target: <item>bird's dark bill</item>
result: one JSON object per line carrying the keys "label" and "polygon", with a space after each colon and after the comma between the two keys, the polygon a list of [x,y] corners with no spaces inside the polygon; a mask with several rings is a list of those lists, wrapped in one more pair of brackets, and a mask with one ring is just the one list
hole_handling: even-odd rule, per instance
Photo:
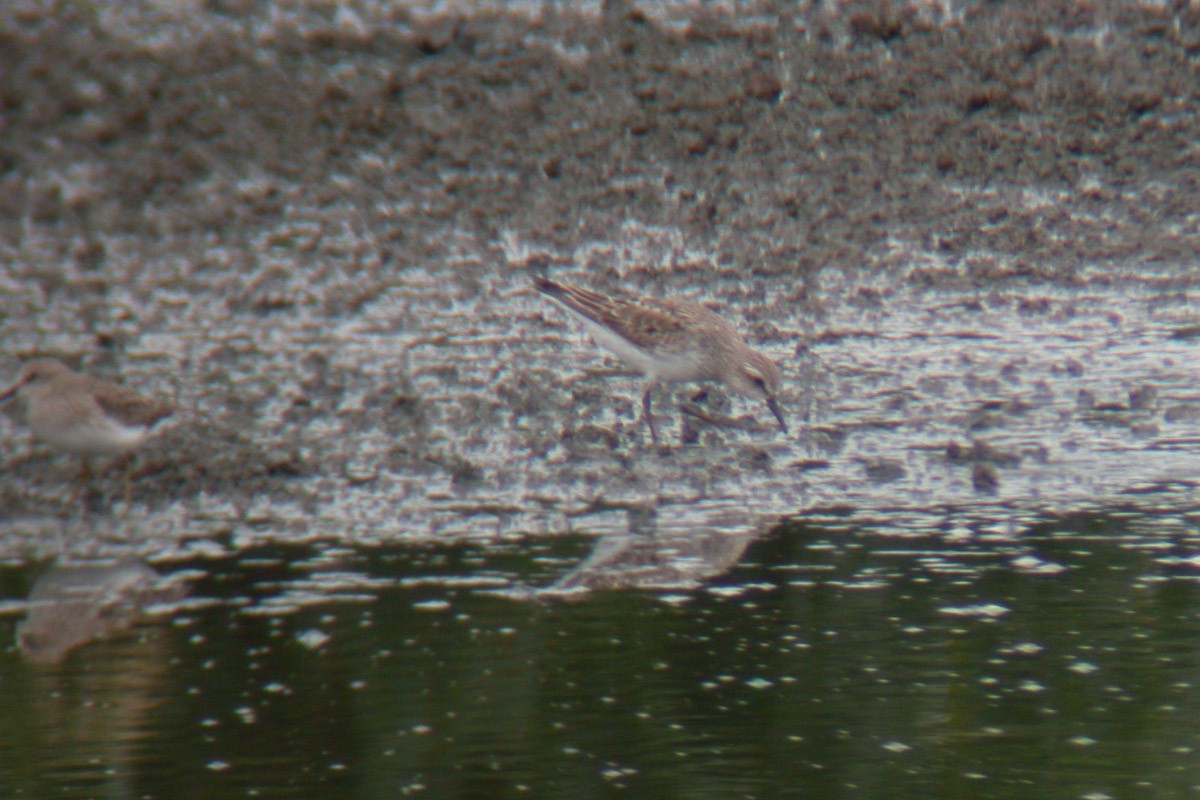
{"label": "bird's dark bill", "polygon": [[780,429],[784,434],[788,433],[788,428],[776,399],[772,396],[766,398],[767,406],[778,421]]}

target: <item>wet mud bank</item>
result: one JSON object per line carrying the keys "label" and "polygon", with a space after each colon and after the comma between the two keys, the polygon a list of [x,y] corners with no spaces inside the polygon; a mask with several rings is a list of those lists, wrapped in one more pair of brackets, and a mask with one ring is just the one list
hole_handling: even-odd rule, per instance
{"label": "wet mud bank", "polygon": [[[0,420],[5,437],[0,513],[7,553],[33,555],[75,548],[154,551],[205,542],[326,537],[354,542],[456,536],[499,539],[559,532],[746,531],[789,517],[855,516],[900,530],[1022,524],[1056,511],[1135,506],[1191,513],[1200,422],[1196,369],[1196,188],[1200,177],[1199,16],[1168,4],[1045,4],[855,4],[797,9],[615,4],[602,8],[500,6],[433,12],[421,6],[354,4],[336,10],[286,3],[8,5],[0,13],[0,371],[9,376],[32,354],[52,354],[178,404],[173,425],[140,454],[132,508],[113,516],[119,477],[97,480],[85,515],[62,506],[72,465],[31,442],[15,414]],[[714,306],[782,365],[791,435],[781,436],[751,403],[710,391],[710,405],[738,426],[710,425],[659,400],[667,451],[650,448],[638,420],[639,382],[528,289],[531,263],[591,288],[676,295]]]}

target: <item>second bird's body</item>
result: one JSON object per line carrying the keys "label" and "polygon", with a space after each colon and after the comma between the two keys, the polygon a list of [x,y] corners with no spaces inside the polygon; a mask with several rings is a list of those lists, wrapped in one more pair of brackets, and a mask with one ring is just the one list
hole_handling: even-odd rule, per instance
{"label": "second bird's body", "polygon": [[143,443],[157,423],[172,413],[173,407],[164,401],[145,397],[117,384],[75,372],[57,360],[40,358],[25,365],[14,384],[0,393],[0,402],[16,394],[25,402],[26,422],[35,437],[61,452],[77,455],[84,459],[83,476],[88,474],[87,458],[94,456],[117,456],[133,450]]}

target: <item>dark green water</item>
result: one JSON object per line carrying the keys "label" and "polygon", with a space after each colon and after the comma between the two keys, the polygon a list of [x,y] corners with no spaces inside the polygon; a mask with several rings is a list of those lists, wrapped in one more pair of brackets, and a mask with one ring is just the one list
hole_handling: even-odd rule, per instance
{"label": "dark green water", "polygon": [[[907,536],[887,528],[790,526],[754,542],[737,567],[701,590],[669,593],[599,592],[568,599],[529,598],[522,587],[546,586],[591,549],[589,537],[454,547],[331,551],[328,543],[267,549],[156,568],[195,574],[188,599],[151,611],[132,628],[76,649],[59,664],[35,663],[11,645],[0,658],[0,797],[77,798],[541,797],[1180,797],[1194,794],[1200,781],[1195,681],[1200,624],[1197,541],[1173,516],[1166,536],[1129,535],[1127,519],[1116,514],[1045,521],[1010,535]],[[21,600],[40,570],[11,566],[2,576],[6,597]],[[0,621],[0,632],[12,643],[22,616],[16,608]]]}

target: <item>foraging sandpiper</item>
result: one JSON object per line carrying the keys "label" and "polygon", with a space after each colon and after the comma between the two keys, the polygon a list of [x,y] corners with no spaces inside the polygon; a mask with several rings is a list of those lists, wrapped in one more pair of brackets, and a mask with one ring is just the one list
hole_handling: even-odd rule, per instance
{"label": "foraging sandpiper", "polygon": [[642,404],[652,441],[657,445],[658,437],[651,413],[651,391],[661,381],[686,381],[709,380],[722,382],[742,394],[762,397],[785,435],[788,429],[776,399],[781,379],[780,370],[771,359],[747,346],[733,326],[705,307],[685,301],[644,297],[613,297],[534,275],[534,287],[562,307],[573,317],[581,322],[596,341],[648,376]]}
{"label": "foraging sandpiper", "polygon": [[[93,456],[115,456],[130,452],[142,444],[156,424],[173,412],[173,406],[163,401],[144,397],[125,387],[75,372],[55,359],[37,359],[25,365],[12,386],[0,392],[0,403],[18,393],[25,404],[27,424],[37,438],[60,451],[81,456],[83,465],[79,484],[72,496],[72,501],[89,475],[88,457]],[[125,498],[128,503],[130,492],[130,468],[127,464],[125,479]]]}

